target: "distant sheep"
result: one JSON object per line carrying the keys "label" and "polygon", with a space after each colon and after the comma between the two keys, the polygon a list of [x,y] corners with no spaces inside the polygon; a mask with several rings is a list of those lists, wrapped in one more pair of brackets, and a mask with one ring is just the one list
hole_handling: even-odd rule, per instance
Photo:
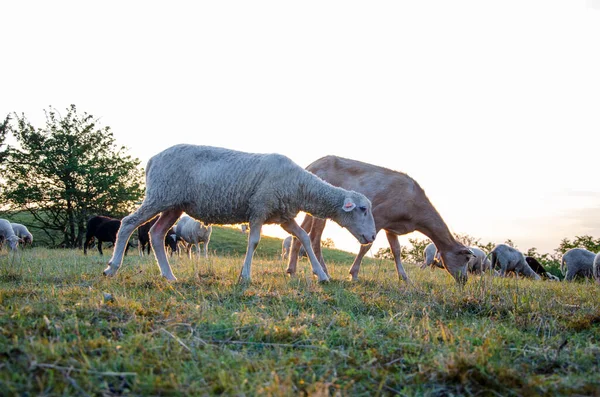
{"label": "distant sheep", "polygon": [[[121,221],[113,218],[102,216],[95,216],[88,220],[86,235],[86,240],[84,244],[84,254],[87,255],[87,249],[96,238],[97,242],[97,247],[100,255],[103,255],[102,246],[102,242],[110,242],[114,244],[116,240],[117,233],[120,227]],[[127,244],[127,250],[131,244]]]}
{"label": "distant sheep", "polygon": [[593,274],[596,281],[596,282],[600,283],[600,253],[598,253],[595,257],[593,265]]}
{"label": "distant sheep", "polygon": [[21,224],[17,223],[11,223],[11,226],[16,236],[19,237],[20,241],[24,247],[28,245],[32,245],[33,240],[33,236],[32,235],[27,228],[27,227]]}
{"label": "distant sheep", "polygon": [[[157,218],[155,218],[142,225],[138,229],[138,251],[140,256],[143,256],[145,249],[149,256],[151,248],[150,242],[149,231],[152,225],[156,222]],[[165,237],[164,243],[165,247],[171,248],[171,256],[177,249],[177,240],[175,232],[172,227],[167,233]]]}
{"label": "distant sheep", "polygon": [[248,225],[246,224],[242,224],[240,227],[241,233],[243,234],[247,234],[248,230]]}
{"label": "distant sheep", "polygon": [[526,256],[526,260],[528,264],[532,269],[535,272],[543,278],[552,281],[560,281],[560,279],[552,274],[546,271],[546,270],[541,263],[534,258],[530,256]]}
{"label": "distant sheep", "polygon": [[525,276],[533,278],[537,281],[541,279],[539,275],[535,273],[527,263],[523,254],[516,249],[505,244],[499,244],[490,252],[491,260],[491,267],[494,269],[500,266],[500,276],[505,277],[508,272],[513,272],[522,274]]}
{"label": "distant sheep", "polygon": [[[561,271],[565,276],[565,281],[572,281],[575,277],[589,278],[593,277],[593,265],[596,254],[585,249],[579,248],[574,248],[567,251],[563,256],[561,260]],[[566,266],[566,273],[565,270],[565,264]]]}
{"label": "distant sheep", "polygon": [[293,220],[301,210],[319,217],[332,219],[350,231],[362,245],[373,243],[376,234],[370,201],[362,194],[335,187],[300,167],[285,156],[277,154],[255,154],[214,147],[180,144],[167,149],[151,158],[146,166],[146,196],[140,207],[132,214],[123,219],[113,256],[104,271],[104,275],[114,275],[121,265],[126,244],[134,230],[139,226],[160,213],[159,219],[151,229],[150,233],[161,275],[169,280],[176,280],[161,243],[167,231],[184,212],[209,224],[232,224],[249,223],[248,247],[240,277],[243,281],[250,281],[252,259],[260,238],[263,224],[280,224],[284,230],[300,239],[309,256],[313,271],[321,282],[330,280],[314,254],[308,234]]}
{"label": "distant sheep", "polygon": [[443,266],[440,255],[436,248],[434,243],[429,243],[425,248],[423,252],[424,258],[424,262],[419,268],[424,269],[429,266],[434,267],[443,268]]}
{"label": "distant sheep", "polygon": [[481,274],[492,269],[491,262],[489,259],[487,254],[482,250],[480,248],[472,246],[468,248],[474,253],[475,257],[471,259],[468,263],[468,272],[476,274]]}
{"label": "distant sheep", "polygon": [[16,251],[19,243],[19,238],[14,232],[10,222],[4,219],[0,219],[0,237],[3,241],[7,242],[10,250]]}
{"label": "distant sheep", "polygon": [[192,253],[191,254],[192,246],[196,246],[196,251],[200,256],[200,251],[199,244],[202,243],[204,251],[204,256],[208,258],[208,244],[209,244],[212,231],[212,226],[207,226],[203,223],[196,220],[187,215],[183,215],[174,228],[176,235],[178,241],[182,242],[186,249],[189,258],[191,259]]}
{"label": "distant sheep", "polygon": [[[282,247],[281,258],[284,260],[288,259],[293,238],[293,236],[287,236],[282,242]],[[305,257],[306,256],[306,252],[303,247],[301,247],[299,252],[299,256],[301,257]]]}

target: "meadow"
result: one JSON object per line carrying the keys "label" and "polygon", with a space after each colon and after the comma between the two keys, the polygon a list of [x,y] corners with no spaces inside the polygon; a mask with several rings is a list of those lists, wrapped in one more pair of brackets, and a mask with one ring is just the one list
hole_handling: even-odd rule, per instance
{"label": "meadow", "polygon": [[243,259],[235,242],[245,249],[245,241],[231,234],[230,254],[222,247],[207,258],[174,257],[171,262],[178,281],[171,283],[161,279],[153,257],[141,257],[131,250],[116,278],[101,276],[111,249],[102,258],[94,249],[86,256],[79,250],[36,248],[24,250],[12,263],[5,251],[0,258],[0,395],[121,395],[368,396],[407,395],[547,396],[600,395],[600,287],[592,282],[562,283],[473,275],[465,287],[458,287],[447,273],[439,270],[420,270],[416,264],[405,264],[413,285],[399,281],[392,261],[371,259],[363,265],[358,283],[347,280],[353,254],[341,253],[327,263],[334,281],[326,284],[317,283],[305,258],[299,264],[299,274],[293,279],[285,274],[286,264],[276,254],[280,240],[263,238],[253,264],[253,282],[245,286],[237,283]]}

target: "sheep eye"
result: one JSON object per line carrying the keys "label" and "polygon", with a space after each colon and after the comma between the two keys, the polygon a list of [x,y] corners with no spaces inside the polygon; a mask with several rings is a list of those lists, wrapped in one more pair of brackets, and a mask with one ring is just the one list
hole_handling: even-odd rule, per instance
{"label": "sheep eye", "polygon": [[364,212],[366,212],[367,208],[366,206],[360,206],[359,209]]}

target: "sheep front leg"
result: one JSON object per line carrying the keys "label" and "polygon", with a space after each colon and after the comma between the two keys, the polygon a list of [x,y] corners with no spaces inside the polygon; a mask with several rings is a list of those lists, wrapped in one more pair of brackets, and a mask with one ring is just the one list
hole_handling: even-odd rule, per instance
{"label": "sheep front leg", "polygon": [[151,227],[150,232],[152,248],[155,254],[161,273],[161,275],[170,281],[176,281],[176,278],[173,274],[166,255],[164,240],[167,232],[169,230],[182,213],[182,210],[168,210],[163,212],[153,226]]}
{"label": "sheep front leg", "polygon": [[301,242],[304,248],[311,263],[313,272],[317,275],[319,281],[324,282],[329,281],[329,277],[328,277],[316,256],[312,248],[310,238],[306,231],[295,222],[295,220],[291,220],[281,224],[282,228],[295,237]]}
{"label": "sheep front leg", "polygon": [[122,220],[118,233],[112,257],[108,263],[108,267],[104,270],[103,274],[107,276],[114,276],[122,264],[123,256],[130,237],[134,230],[155,216],[157,212],[152,210],[151,208],[143,205],[135,212]]}
{"label": "sheep front leg", "polygon": [[372,243],[367,245],[361,245],[359,249],[359,253],[357,255],[349,272],[352,278],[352,281],[357,281],[361,263],[364,256],[368,251],[371,247]]}
{"label": "sheep front leg", "polygon": [[261,233],[263,222],[250,222],[249,227],[247,251],[242,269],[239,280],[241,282],[251,282],[251,265],[254,253],[259,242],[261,237]]}

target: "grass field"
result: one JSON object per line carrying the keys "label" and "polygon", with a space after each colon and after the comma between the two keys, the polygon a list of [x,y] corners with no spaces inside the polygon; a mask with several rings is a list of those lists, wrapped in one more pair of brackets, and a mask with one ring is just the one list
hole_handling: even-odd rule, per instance
{"label": "grass field", "polygon": [[456,286],[448,274],[405,265],[414,285],[399,282],[392,262],[371,260],[363,266],[360,282],[351,283],[346,275],[352,259],[328,264],[334,280],[326,285],[315,282],[306,259],[300,262],[298,277],[291,279],[285,275],[286,265],[278,258],[258,255],[253,264],[253,282],[245,286],[236,284],[243,259],[240,255],[214,255],[206,259],[173,258],[172,265],[178,281],[171,284],[161,279],[154,260],[130,253],[116,277],[108,279],[101,275],[107,260],[94,252],[86,257],[79,250],[28,249],[12,264],[5,252],[0,258],[0,395],[214,395],[277,396],[476,395],[481,396],[600,395],[600,287],[591,282],[563,283],[482,277],[472,277],[463,289]]}

